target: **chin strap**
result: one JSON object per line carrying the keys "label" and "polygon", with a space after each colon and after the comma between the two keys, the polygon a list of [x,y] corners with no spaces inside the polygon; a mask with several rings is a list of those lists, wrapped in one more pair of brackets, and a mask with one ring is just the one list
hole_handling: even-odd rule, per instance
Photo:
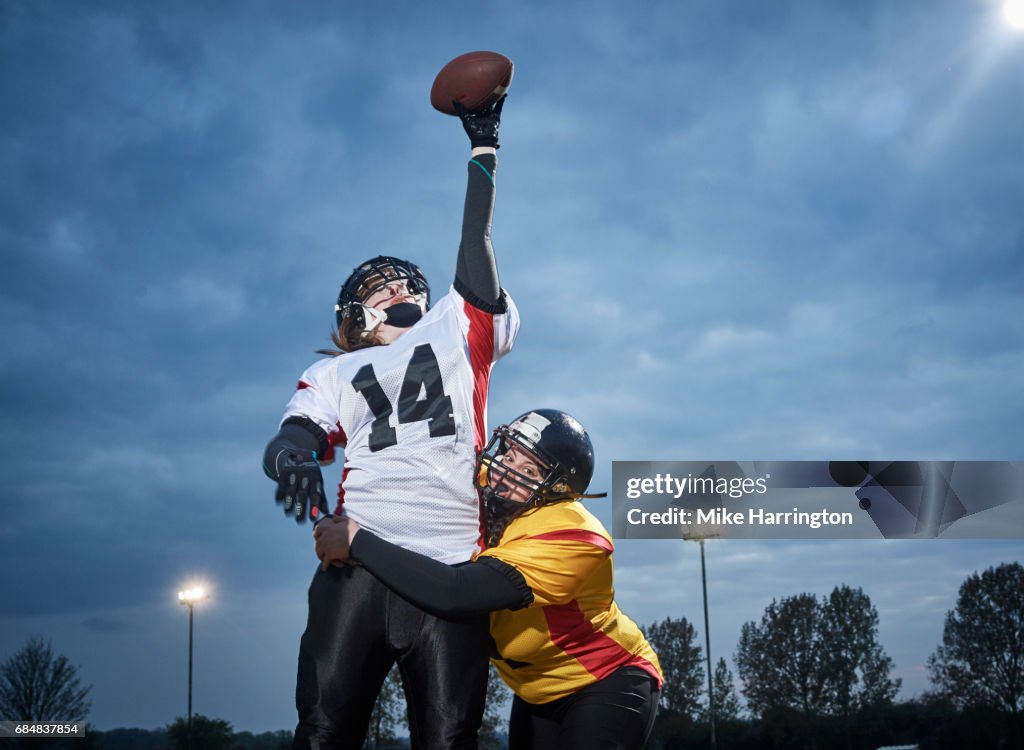
{"label": "chin strap", "polygon": [[411,302],[402,302],[389,307],[385,309],[386,324],[400,328],[407,328],[411,327],[423,317],[423,309],[419,304]]}
{"label": "chin strap", "polygon": [[360,303],[353,303],[342,308],[335,306],[336,312],[340,313],[340,320],[352,319],[355,327],[360,331],[360,337],[365,340],[378,328],[384,324],[399,328],[410,328],[423,316],[423,309],[418,303],[398,303],[383,310],[379,310]]}
{"label": "chin strap", "polygon": [[528,503],[519,503],[502,497],[488,487],[483,490],[485,540],[488,548],[497,546],[505,530],[510,522],[520,514],[531,507]]}

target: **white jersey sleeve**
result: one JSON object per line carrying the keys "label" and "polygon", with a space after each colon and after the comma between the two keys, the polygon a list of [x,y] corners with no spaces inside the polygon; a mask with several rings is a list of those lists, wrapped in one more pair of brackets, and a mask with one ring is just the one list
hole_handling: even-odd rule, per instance
{"label": "white jersey sleeve", "polygon": [[327,435],[331,448],[327,456],[319,456],[323,460],[331,460],[333,456],[333,445],[340,443],[344,444],[344,435],[341,431],[338,407],[336,379],[333,370],[333,358],[319,360],[312,365],[301,375],[295,392],[287,404],[282,422],[290,417],[305,417],[316,423]]}
{"label": "white jersey sleeve", "polygon": [[477,348],[482,356],[492,363],[497,361],[510,351],[518,335],[520,320],[518,310],[512,298],[502,289],[502,295],[506,308],[504,313],[493,314],[479,309],[463,298],[453,286],[442,301],[456,310],[461,330],[471,348]]}
{"label": "white jersey sleeve", "polygon": [[493,361],[497,361],[511,350],[518,335],[520,322],[518,309],[510,296],[503,289],[503,295],[507,308],[505,313],[494,316],[494,354]]}

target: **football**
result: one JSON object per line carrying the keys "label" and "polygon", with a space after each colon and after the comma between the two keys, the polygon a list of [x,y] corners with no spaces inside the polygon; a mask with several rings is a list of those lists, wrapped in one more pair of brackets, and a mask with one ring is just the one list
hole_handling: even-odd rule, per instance
{"label": "football", "polygon": [[510,59],[498,53],[489,51],[475,51],[458,56],[446,64],[435,77],[430,95],[432,106],[440,112],[450,115],[457,115],[452,103],[456,100],[469,110],[475,110],[493,103],[508,90],[513,76],[514,65]]}

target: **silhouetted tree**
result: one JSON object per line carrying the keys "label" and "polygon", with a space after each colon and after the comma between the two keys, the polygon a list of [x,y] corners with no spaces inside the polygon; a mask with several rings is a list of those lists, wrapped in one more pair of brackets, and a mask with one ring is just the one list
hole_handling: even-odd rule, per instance
{"label": "silhouetted tree", "polygon": [[[104,750],[167,750],[169,741],[166,727],[159,729],[151,730],[132,728],[121,728],[91,733],[99,739],[98,746]],[[76,750],[74,746],[69,750]]]}
{"label": "silhouetted tree", "polygon": [[826,705],[823,673],[821,668],[824,662],[823,646],[818,631],[818,602],[812,594],[799,594],[779,601],[773,600],[766,609],[759,625],[751,620],[742,626],[736,661],[744,687],[743,691],[751,711],[759,717],[776,708],[788,708],[809,715],[824,713]]}
{"label": "silhouetted tree", "polygon": [[406,727],[406,704],[399,670],[395,665],[389,673],[381,687],[373,710],[371,714],[369,726],[364,746],[368,750],[375,750],[381,747],[389,741],[396,739],[396,728]]}
{"label": "silhouetted tree", "polygon": [[980,574],[973,573],[961,584],[955,609],[947,612],[941,644],[929,658],[928,667],[932,681],[943,694],[959,707],[986,706],[1008,713],[1014,747],[1021,748],[1021,714],[1024,707],[1024,566],[1015,562],[992,567]]}
{"label": "silhouetted tree", "polygon": [[741,708],[739,700],[735,690],[733,675],[724,658],[719,658],[713,676],[713,685],[715,700],[715,709],[716,717],[723,721],[733,721],[739,718]]}
{"label": "silhouetted tree", "polygon": [[233,746],[234,734],[231,724],[225,720],[212,718],[199,714],[192,714],[191,745],[189,741],[189,733],[187,717],[177,717],[173,723],[167,727],[166,731],[172,747],[176,750],[229,750]]}
{"label": "silhouetted tree", "polygon": [[82,722],[88,713],[91,705],[87,698],[91,687],[82,688],[77,669],[64,655],[55,655],[49,642],[34,636],[18,651],[0,666],[0,720]]}
{"label": "silhouetted tree", "polygon": [[492,664],[489,668],[486,709],[478,739],[478,743],[481,750],[498,750],[506,745],[499,735],[507,729],[508,704],[512,694],[501,679]]}
{"label": "silhouetted tree", "polygon": [[775,724],[782,730],[788,725],[812,747],[816,746],[822,718],[829,717],[833,728],[853,727],[855,717],[869,715],[880,707],[890,705],[901,682],[889,676],[893,664],[878,644],[878,614],[862,590],[840,585],[828,597],[820,600],[810,593],[771,601],[759,623],[748,622],[742,628],[736,659],[749,709],[756,715]]}
{"label": "silhouetted tree", "polygon": [[265,732],[257,735],[247,731],[236,732],[231,745],[231,750],[291,750],[293,742],[293,731],[280,730],[275,732]]}
{"label": "silhouetted tree", "polygon": [[891,679],[892,661],[884,652],[878,642],[879,615],[867,595],[859,588],[854,589],[844,585],[835,587],[820,609],[822,624],[821,635],[826,657],[829,713],[850,718],[861,711],[891,704],[901,684],[901,679]]}
{"label": "silhouetted tree", "polygon": [[696,643],[696,631],[685,617],[676,619],[670,617],[643,628],[657,655],[665,678],[660,700],[661,708],[692,719],[702,713],[701,698],[704,679],[702,649]]}

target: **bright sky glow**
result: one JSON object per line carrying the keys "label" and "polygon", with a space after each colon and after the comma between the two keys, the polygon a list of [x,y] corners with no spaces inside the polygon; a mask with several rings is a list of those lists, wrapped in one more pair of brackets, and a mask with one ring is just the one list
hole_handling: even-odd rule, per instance
{"label": "bright sky glow", "polygon": [[1012,27],[1018,30],[1024,30],[1024,0],[1005,0],[1002,10],[1005,21]]}

